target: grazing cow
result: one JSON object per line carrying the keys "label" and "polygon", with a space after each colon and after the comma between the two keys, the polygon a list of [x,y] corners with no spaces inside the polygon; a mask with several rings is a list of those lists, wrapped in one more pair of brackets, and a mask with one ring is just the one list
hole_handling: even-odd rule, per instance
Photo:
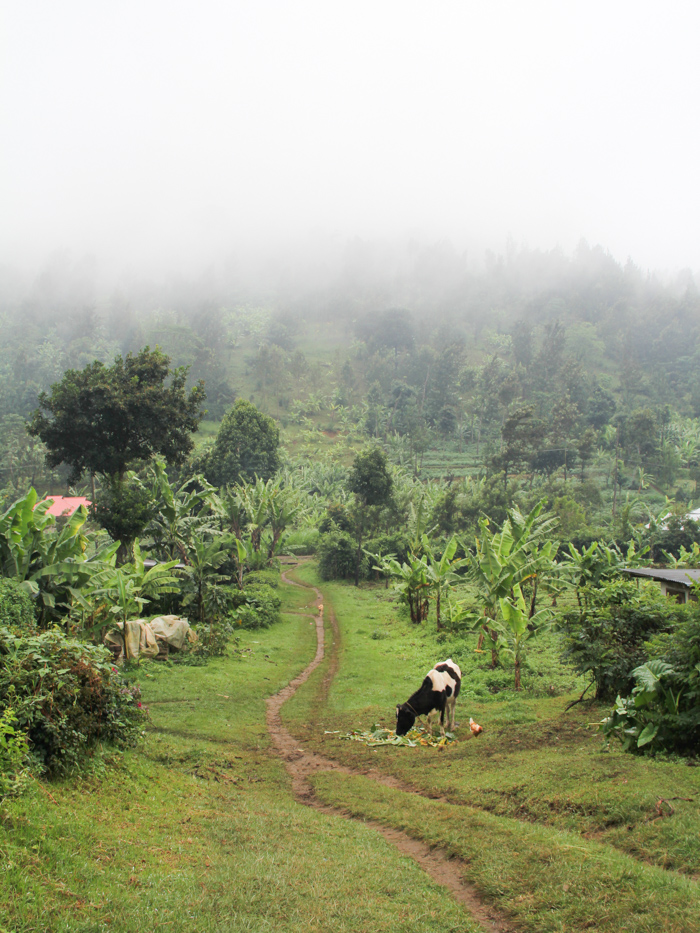
{"label": "grazing cow", "polygon": [[428,726],[432,732],[431,714],[439,710],[441,735],[445,735],[444,720],[446,707],[448,714],[448,728],[454,730],[455,702],[460,691],[461,681],[461,670],[451,658],[436,665],[425,678],[419,690],[412,694],[407,701],[396,708],[397,721],[396,734],[400,736],[406,734],[413,726],[417,717],[428,714]]}

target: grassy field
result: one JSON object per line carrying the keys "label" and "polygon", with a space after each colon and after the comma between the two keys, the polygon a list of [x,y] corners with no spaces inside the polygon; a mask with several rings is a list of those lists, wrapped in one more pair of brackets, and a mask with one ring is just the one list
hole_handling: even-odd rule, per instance
{"label": "grassy field", "polygon": [[[140,749],[121,755],[108,755],[90,779],[69,783],[35,784],[26,797],[5,801],[0,808],[0,929],[9,933],[129,931],[144,929],[171,931],[426,931],[433,930],[438,919],[450,930],[477,930],[460,906],[444,901],[441,891],[413,862],[402,857],[377,833],[359,823],[320,813],[294,802],[283,763],[272,753],[265,725],[264,698],[280,689],[312,659],[315,649],[314,630],[305,616],[290,614],[271,630],[242,633],[235,652],[204,667],[144,667],[140,678],[152,721]],[[285,609],[296,614],[310,601],[305,591],[283,587]]]}
{"label": "grassy field", "polygon": [[[697,931],[700,906],[700,770],[683,761],[637,759],[603,747],[594,725],[606,710],[582,704],[565,713],[567,701],[580,693],[580,681],[561,664],[553,636],[531,653],[520,696],[511,690],[512,672],[493,672],[468,640],[434,635],[434,623],[416,629],[400,617],[386,589],[321,584],[327,620],[332,606],[338,619],[337,675],[327,687],[331,654],[281,711],[286,724],[308,748],[348,765],[354,773],[319,772],[313,783],[319,799],[358,820],[302,806],[292,796],[289,777],[271,744],[265,722],[265,698],[285,686],[315,655],[315,633],[305,610],[316,599],[312,591],[282,585],[284,620],[269,630],[242,633],[227,657],[203,667],[144,666],[139,674],[151,719],[141,748],[96,762],[94,775],[78,783],[34,784],[28,795],[0,806],[0,929],[11,933],[153,929],[171,931],[475,931],[480,928],[465,909],[363,820],[372,819],[456,855],[468,881],[514,931]],[[451,655],[464,670],[464,688],[457,707],[457,741],[444,748],[370,748],[341,736],[379,721],[392,727],[394,705],[405,700],[435,661]],[[465,726],[470,715],[484,726],[484,735],[472,740]],[[319,586],[313,564],[298,569],[297,578]],[[393,775],[396,787],[382,786],[371,775]]]}
{"label": "grassy field", "polygon": [[[485,897],[528,930],[696,930],[700,899],[700,773],[693,762],[639,759],[602,745],[596,724],[608,711],[591,703],[564,710],[569,700],[578,695],[580,684],[560,663],[554,635],[531,651],[523,694],[516,694],[462,638],[438,638],[425,626],[419,631],[398,617],[385,591],[324,585],[324,599],[334,606],[341,628],[340,666],[320,722],[315,723],[311,708],[318,702],[318,684],[306,684],[286,708],[287,723],[305,743],[361,772],[371,769],[394,776],[418,794],[384,787],[365,777],[330,773],[317,776],[315,790],[323,801],[402,830],[465,859],[471,877]],[[370,747],[342,739],[343,734],[379,722],[391,728],[395,703],[404,701],[437,658],[452,657],[463,667],[464,689],[458,704],[458,741],[439,752],[433,748]],[[473,740],[464,728],[470,715],[485,727],[483,735]],[[310,565],[299,574],[318,585]]]}

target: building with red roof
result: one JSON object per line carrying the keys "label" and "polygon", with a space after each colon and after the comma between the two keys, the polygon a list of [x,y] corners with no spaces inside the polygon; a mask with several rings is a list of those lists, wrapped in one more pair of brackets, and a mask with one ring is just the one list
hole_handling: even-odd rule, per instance
{"label": "building with red roof", "polygon": [[91,502],[87,497],[81,496],[46,496],[43,501],[53,500],[46,513],[56,517],[65,516],[71,516],[82,504],[90,510]]}

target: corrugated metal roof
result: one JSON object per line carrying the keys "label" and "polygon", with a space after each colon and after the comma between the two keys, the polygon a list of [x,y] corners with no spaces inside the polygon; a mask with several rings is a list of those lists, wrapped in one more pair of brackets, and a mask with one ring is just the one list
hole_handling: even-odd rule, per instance
{"label": "corrugated metal roof", "polygon": [[696,583],[700,581],[700,569],[681,569],[659,568],[636,568],[632,569],[625,569],[624,572],[631,575],[641,577],[646,577],[660,581],[674,583],[690,588]]}

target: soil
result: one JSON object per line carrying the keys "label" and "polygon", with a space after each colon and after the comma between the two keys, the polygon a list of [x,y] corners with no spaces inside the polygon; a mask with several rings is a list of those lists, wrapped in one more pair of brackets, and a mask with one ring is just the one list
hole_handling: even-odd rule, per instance
{"label": "soil", "polygon": [[[299,802],[327,813],[353,820],[351,815],[324,804],[315,797],[309,777],[320,770],[348,774],[361,774],[388,786],[414,793],[418,792],[396,780],[373,770],[365,771],[354,770],[301,747],[299,741],[284,728],[279,712],[284,704],[309,677],[324,659],[326,653],[324,621],[324,608],[320,591],[314,587],[305,587],[316,594],[316,615],[303,614],[315,622],[317,641],[316,655],[307,668],[281,691],[267,700],[267,724],[274,746],[282,758],[292,781],[293,793]],[[511,933],[513,927],[482,899],[474,887],[465,880],[466,864],[404,833],[370,821],[363,821],[371,826],[403,854],[413,859],[436,882],[449,890],[454,897],[484,929],[493,933]],[[328,615],[333,637],[330,653],[330,663],[321,688],[323,698],[327,695],[332,681],[338,668],[337,646],[339,641],[339,629],[334,614],[329,610]],[[284,571],[281,578],[287,583],[295,586],[304,586],[289,579]]]}

